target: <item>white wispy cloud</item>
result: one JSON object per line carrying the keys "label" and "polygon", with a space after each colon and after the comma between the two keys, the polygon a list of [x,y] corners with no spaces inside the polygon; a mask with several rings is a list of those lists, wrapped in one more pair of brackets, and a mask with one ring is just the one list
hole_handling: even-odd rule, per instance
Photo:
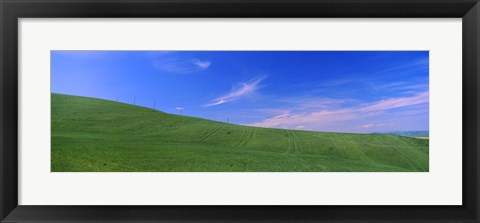
{"label": "white wispy cloud", "polygon": [[378,73],[389,73],[395,71],[403,70],[408,69],[428,69],[429,61],[429,59],[427,58],[423,58],[419,59],[413,60],[408,63],[404,63],[394,66],[390,66],[389,68],[385,69]]}
{"label": "white wispy cloud", "polygon": [[261,77],[257,77],[249,81],[240,83],[237,87],[233,88],[230,92],[222,96],[216,98],[210,101],[211,102],[206,104],[203,106],[207,107],[219,105],[230,102],[238,100],[245,97],[253,95],[256,91],[262,87],[260,83],[267,77],[263,76]]}
{"label": "white wispy cloud", "polygon": [[386,90],[390,91],[394,90],[397,91],[408,90],[425,91],[428,87],[428,81],[421,83],[396,82],[384,84],[377,82],[385,78],[390,78],[394,72],[396,77],[400,77],[407,76],[422,71],[428,71],[429,66],[429,62],[428,58],[422,58],[403,63],[402,64],[392,65],[372,73],[375,75],[368,75],[366,76],[361,73],[353,73],[342,75],[342,78],[330,80],[325,80],[321,82],[308,82],[295,85],[291,87],[313,86],[317,87],[313,92],[321,93],[336,88],[346,88],[348,92],[351,85],[357,86],[357,88],[350,88],[353,90],[358,90],[358,86],[363,86],[377,90],[385,91]]}
{"label": "white wispy cloud", "polygon": [[371,124],[366,124],[359,126],[362,128],[371,128],[375,126],[376,125],[369,123]]}
{"label": "white wispy cloud", "polygon": [[425,91],[429,89],[428,83],[415,83],[399,82],[395,82],[381,85],[383,84],[372,84],[372,88],[373,88],[378,91],[394,91],[399,92],[403,94],[408,94],[413,92],[417,93],[423,91]]}
{"label": "white wispy cloud", "polygon": [[203,60],[196,58],[186,58],[178,56],[171,52],[157,52],[149,54],[151,60],[154,67],[162,71],[170,73],[181,73],[179,74],[187,73],[191,73],[203,71],[207,69],[211,66],[212,62],[207,60]]}
{"label": "white wispy cloud", "polygon": [[393,98],[379,101],[374,103],[368,104],[358,109],[355,111],[362,112],[381,111],[396,108],[425,103],[429,101],[429,92],[423,92],[414,96],[408,97]]}
{"label": "white wispy cloud", "polygon": [[357,100],[341,98],[335,98],[321,97],[323,98],[315,97],[286,97],[288,98],[277,99],[273,101],[279,102],[285,104],[291,104],[293,101],[295,104],[295,110],[322,110],[345,106],[345,105],[350,104],[358,103]]}
{"label": "white wispy cloud", "polygon": [[[377,116],[389,110],[399,108],[428,103],[429,99],[429,92],[423,92],[416,95],[408,97],[393,98],[360,105],[351,107],[342,107],[320,108],[316,110],[310,111],[290,109],[291,110],[284,110],[282,113],[255,123],[249,124],[248,125],[253,126],[273,128],[296,128],[297,126],[312,127],[317,127],[337,122],[356,120],[361,120],[370,117]],[[372,124],[366,124],[360,127],[369,128],[376,126]]]}
{"label": "white wispy cloud", "polygon": [[204,70],[210,67],[211,63],[210,61],[204,61],[197,59],[196,59],[192,62],[196,65],[201,69]]}

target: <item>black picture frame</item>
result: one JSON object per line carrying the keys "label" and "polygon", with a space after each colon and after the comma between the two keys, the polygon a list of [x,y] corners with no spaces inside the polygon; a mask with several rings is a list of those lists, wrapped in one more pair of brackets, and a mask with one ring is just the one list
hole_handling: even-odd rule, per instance
{"label": "black picture frame", "polygon": [[[111,1],[107,0],[0,0],[1,71],[0,112],[0,222],[479,222],[479,162],[479,111],[480,7],[478,0],[144,0],[140,1],[130,0]],[[462,18],[463,70],[462,78],[463,140],[463,205],[459,206],[261,206],[30,206],[18,205],[18,94],[18,18],[73,18],[75,17],[91,18],[172,17],[200,17],[223,18],[231,17],[286,18],[298,17],[399,18]]]}

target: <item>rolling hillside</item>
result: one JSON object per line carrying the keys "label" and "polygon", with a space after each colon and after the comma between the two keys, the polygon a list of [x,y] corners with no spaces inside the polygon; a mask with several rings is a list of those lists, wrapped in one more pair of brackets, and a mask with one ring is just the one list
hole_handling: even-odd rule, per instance
{"label": "rolling hillside", "polygon": [[336,133],[275,129],[241,126],[191,117],[174,115],[147,108],[105,100],[57,94],[52,94],[52,147],[51,166],[52,172],[90,172],[94,171],[109,172],[225,172],[341,172],[357,171],[364,172],[380,171],[385,172],[395,171],[404,172],[429,170],[428,153],[428,140],[423,140],[387,134],[358,134]]}

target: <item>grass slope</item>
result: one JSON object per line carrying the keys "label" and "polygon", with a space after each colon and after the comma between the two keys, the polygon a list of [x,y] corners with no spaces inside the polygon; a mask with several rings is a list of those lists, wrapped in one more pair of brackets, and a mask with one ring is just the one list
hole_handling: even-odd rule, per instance
{"label": "grass slope", "polygon": [[53,172],[70,172],[79,171],[83,172],[100,171],[104,172],[117,171],[125,172],[134,171],[140,172],[149,171],[169,172],[178,171],[196,172],[200,171],[217,172],[230,171],[234,172],[253,171],[263,172],[330,171],[338,172],[353,171],[428,171],[428,141],[394,135],[333,133],[276,129],[241,126],[197,118],[174,115],[143,107],[98,99],[56,94],[52,94],[52,146],[51,167]]}

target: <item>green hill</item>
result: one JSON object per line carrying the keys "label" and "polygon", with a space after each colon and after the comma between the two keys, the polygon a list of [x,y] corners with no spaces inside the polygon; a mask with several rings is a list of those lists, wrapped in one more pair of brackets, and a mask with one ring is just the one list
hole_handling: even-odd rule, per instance
{"label": "green hill", "polygon": [[201,172],[312,172],[341,172],[358,171],[362,172],[381,171],[429,171],[428,140],[423,140],[387,134],[357,134],[288,130],[241,126],[191,117],[174,115],[143,107],[99,99],[56,94],[52,94],[51,102],[52,110],[52,145],[51,168],[53,172],[89,172],[93,171],[110,172]]}

